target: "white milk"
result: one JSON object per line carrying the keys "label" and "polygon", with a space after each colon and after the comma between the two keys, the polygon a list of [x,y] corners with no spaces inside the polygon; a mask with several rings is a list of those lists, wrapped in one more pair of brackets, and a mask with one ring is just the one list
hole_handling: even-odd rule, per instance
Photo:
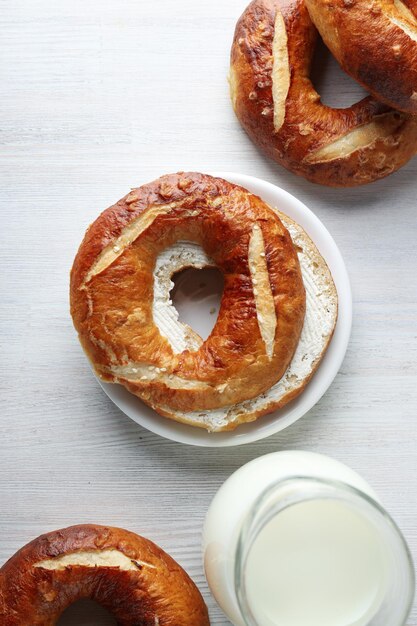
{"label": "white milk", "polygon": [[378,503],[378,498],[370,486],[352,469],[329,457],[304,451],[284,451],[270,454],[256,459],[237,470],[219,489],[208,510],[204,527],[203,542],[205,572],[212,593],[232,623],[238,626],[404,626],[414,593],[414,573],[411,559],[401,534]]}
{"label": "white milk", "polygon": [[341,502],[328,500],[305,501],[290,507],[272,519],[261,531],[254,542],[246,562],[246,588],[247,600],[256,622],[263,626],[365,626],[377,612],[385,595],[387,569],[384,546],[373,525],[361,515]]}

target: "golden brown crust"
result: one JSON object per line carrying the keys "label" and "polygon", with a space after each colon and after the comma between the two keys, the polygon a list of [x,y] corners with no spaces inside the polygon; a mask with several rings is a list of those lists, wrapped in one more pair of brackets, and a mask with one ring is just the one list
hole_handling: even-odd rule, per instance
{"label": "golden brown crust", "polygon": [[[162,404],[179,411],[207,409],[230,405],[255,396],[272,386],[284,373],[295,351],[303,324],[305,309],[305,294],[298,258],[289,234],[277,216],[261,199],[242,188],[221,179],[195,173],[168,175],[135,190],[101,215],[88,230],[75,259],[71,274],[71,313],[82,344],[98,373],[105,380],[122,383],[132,392],[154,406]],[[218,320],[209,338],[194,352],[187,350],[177,355],[155,324],[152,314],[153,290],[153,272],[157,255],[179,239],[198,242],[224,273],[225,284]],[[268,351],[260,329],[261,307],[248,257],[250,242],[258,228],[258,245],[263,245],[269,280],[276,320],[272,356]]]}
{"label": "golden brown crust", "polygon": [[343,0],[306,0],[306,4],[312,19],[324,40],[344,70],[359,82],[378,99],[395,108],[413,114],[417,114],[417,0],[357,0],[350,2]]}
{"label": "golden brown crust", "polygon": [[[99,603],[113,614],[120,626],[208,626],[209,622],[207,608],[197,588],[183,569],[166,553],[150,541],[130,532],[116,528],[92,525],[80,525],[49,533],[36,539],[17,552],[0,570],[0,623],[4,626],[54,626],[62,612],[71,604],[81,598],[89,598]],[[105,550],[115,550],[126,556],[132,563],[132,569],[125,571],[117,567],[68,565],[60,569],[46,569],[38,564],[78,552],[91,551],[101,553]]]}
{"label": "golden brown crust", "polygon": [[[417,146],[417,120],[411,116],[397,112],[369,97],[346,109],[333,109],[322,104],[310,80],[309,75],[317,35],[303,0],[253,0],[237,23],[231,54],[231,89],[234,108],[242,125],[253,141],[272,158],[288,169],[314,182],[332,186],[353,186],[368,183],[385,176],[398,169],[415,154]],[[281,44],[274,39],[281,18],[283,20],[282,33],[277,32],[277,37],[282,39]],[[289,75],[288,92],[285,91],[285,70],[287,63]],[[284,107],[283,116],[276,112],[279,106]],[[286,40],[287,57],[282,53]]]}
{"label": "golden brown crust", "polygon": [[[160,414],[182,423],[206,429],[212,432],[232,431],[242,424],[252,422],[287,405],[302,393],[319,367],[334,334],[338,315],[338,294],[329,268],[314,243],[303,229],[286,215],[277,211],[282,222],[290,231],[294,243],[298,251],[302,270],[306,277],[308,303],[303,330],[296,353],[287,371],[276,387],[272,388],[257,398],[226,408],[223,412],[213,411],[181,413],[173,411],[167,406],[152,407]],[[314,345],[319,341],[319,349]]]}

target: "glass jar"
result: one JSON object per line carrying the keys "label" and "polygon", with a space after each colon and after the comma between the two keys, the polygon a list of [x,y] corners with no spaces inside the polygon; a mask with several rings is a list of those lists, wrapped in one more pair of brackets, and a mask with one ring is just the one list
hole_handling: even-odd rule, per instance
{"label": "glass jar", "polygon": [[408,549],[398,528],[382,507],[370,486],[357,474],[339,462],[324,456],[301,451],[275,453],[261,457],[242,467],[229,478],[215,496],[207,514],[203,541],[206,576],[215,598],[235,626],[404,626],[411,607],[414,591],[414,570]]}

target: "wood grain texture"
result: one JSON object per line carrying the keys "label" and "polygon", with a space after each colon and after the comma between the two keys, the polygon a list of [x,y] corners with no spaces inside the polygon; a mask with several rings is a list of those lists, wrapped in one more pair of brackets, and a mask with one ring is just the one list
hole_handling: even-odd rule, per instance
{"label": "wood grain texture", "polygon": [[[87,521],[123,526],[156,541],[185,567],[205,595],[213,624],[224,626],[228,623],[208,593],[200,556],[201,527],[209,502],[221,483],[239,466],[261,454],[281,449],[301,448],[330,454],[358,470],[374,487],[399,524],[417,558],[417,329],[416,217],[417,159],[388,179],[360,189],[338,190],[315,186],[288,173],[262,156],[243,133],[229,105],[227,81],[229,49],[236,20],[245,7],[245,0],[213,0],[209,3],[130,0],[0,0],[1,30],[1,215],[1,323],[0,563],[40,532]],[[68,313],[68,273],[86,226],[104,209],[134,186],[179,169],[239,171],[266,179],[284,187],[312,208],[333,234],[345,258],[354,291],[354,323],[350,348],[340,373],[323,400],[293,427],[265,441],[235,449],[196,449],[165,441],[141,429],[118,411],[99,388],[80,349]],[[357,99],[359,89],[322,56],[327,78],[320,83],[328,103],[347,105]],[[78,606],[61,624],[97,625],[88,607]],[[408,626],[417,626],[417,609],[413,610]]]}

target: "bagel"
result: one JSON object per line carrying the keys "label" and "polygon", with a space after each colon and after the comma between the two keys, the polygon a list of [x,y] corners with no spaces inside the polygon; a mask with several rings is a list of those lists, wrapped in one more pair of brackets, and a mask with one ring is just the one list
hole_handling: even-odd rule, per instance
{"label": "bagel", "polygon": [[410,159],[417,151],[417,120],[410,115],[392,110],[369,96],[346,109],[333,109],[323,104],[312,84],[309,75],[316,42],[317,33],[303,0],[253,0],[237,23],[231,54],[230,82],[232,102],[240,123],[254,142],[272,158],[291,171],[313,182],[336,187],[354,186],[372,182],[395,171]]}
{"label": "bagel", "polygon": [[[275,212],[256,196],[224,180],[196,173],[168,175],[135,190],[101,215],[88,230],[75,259],[71,274],[71,312],[81,343],[102,380],[121,383],[153,407],[164,405],[175,411],[192,411],[224,407],[253,398],[267,390],[283,376],[297,347],[305,316],[305,292],[298,257],[290,236]],[[224,288],[218,320],[205,343],[194,332],[190,343],[171,343],[154,321],[158,316],[158,302],[154,303],[154,270],[159,254],[179,241],[189,241],[201,245],[208,257],[224,273]]]}
{"label": "bagel", "polygon": [[152,542],[126,530],[94,525],[79,525],[42,535],[18,551],[0,570],[0,623],[4,626],[54,626],[66,608],[78,600],[88,598],[97,602],[109,611],[121,626],[209,626],[208,610],[199,591],[185,571],[167,554]]}
{"label": "bagel", "polygon": [[[71,311],[81,342],[99,377],[105,380],[122,384],[163,416],[211,431],[230,430],[283,406],[302,392],[322,359],[333,333],[337,316],[337,294],[329,269],[311,240],[301,227],[242,188],[222,180],[195,173],[184,173],[164,177],[140,188],[103,213],[89,229],[76,257],[71,274]],[[173,274],[189,267],[218,266],[224,271],[225,285],[218,321],[206,343],[179,318],[170,300]],[[191,395],[194,389],[180,367],[193,359],[197,361],[199,379],[214,386],[224,385],[221,406],[212,406],[216,396],[208,385],[203,394]],[[261,219],[265,235],[264,250],[254,255],[253,225]],[[268,277],[274,287],[274,306],[269,312],[264,301]],[[277,287],[275,263],[286,276]],[[139,308],[136,300],[141,280],[144,294]],[[93,275],[98,258],[107,268]],[[180,402],[173,403],[174,391],[181,391]],[[228,354],[223,343],[234,339]],[[263,391],[257,393],[254,385],[260,383]],[[142,274],[135,274],[140,259]],[[255,264],[266,259],[268,274],[265,266]],[[238,392],[243,391],[243,399],[237,402]],[[157,216],[153,224],[149,209]],[[195,397],[202,405],[194,409]],[[122,332],[127,321],[129,334]],[[183,232],[189,222],[193,229]],[[171,216],[167,224],[159,220]],[[306,302],[303,281],[307,292]]]}
{"label": "bagel", "polygon": [[378,99],[394,108],[417,115],[417,0],[358,0],[347,2],[343,0],[306,0],[306,4],[312,19],[326,44],[339,62],[342,68],[361,84]]}

